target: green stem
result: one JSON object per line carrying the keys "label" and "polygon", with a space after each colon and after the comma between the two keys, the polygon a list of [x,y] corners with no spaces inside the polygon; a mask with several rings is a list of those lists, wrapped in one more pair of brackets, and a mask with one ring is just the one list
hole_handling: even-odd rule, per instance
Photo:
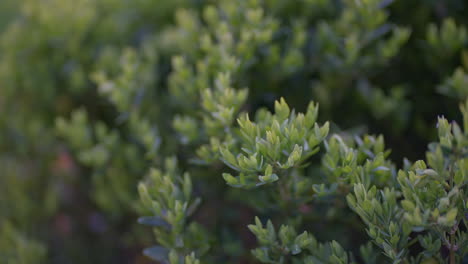
{"label": "green stem", "polygon": [[450,264],[454,264],[456,263],[455,260],[455,253],[454,238],[454,234],[452,234],[454,233],[450,234]]}

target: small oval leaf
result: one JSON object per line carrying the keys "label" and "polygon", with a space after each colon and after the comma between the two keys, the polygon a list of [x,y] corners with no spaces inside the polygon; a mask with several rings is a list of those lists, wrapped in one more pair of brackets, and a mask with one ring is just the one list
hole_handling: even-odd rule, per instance
{"label": "small oval leaf", "polygon": [[144,249],[143,254],[148,257],[154,260],[161,262],[167,262],[168,258],[168,253],[169,251],[167,249],[160,246],[155,246],[148,248]]}

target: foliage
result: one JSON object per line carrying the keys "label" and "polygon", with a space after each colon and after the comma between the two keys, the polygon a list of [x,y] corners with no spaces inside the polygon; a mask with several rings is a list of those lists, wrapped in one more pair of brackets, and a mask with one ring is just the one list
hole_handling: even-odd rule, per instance
{"label": "foliage", "polygon": [[5,263],[15,263],[19,264],[34,263],[42,263],[45,259],[46,254],[45,246],[38,242],[25,237],[17,231],[13,229],[12,225],[7,223],[3,223],[1,229],[1,234],[0,241],[2,242],[0,245],[2,249],[2,255],[0,259]]}
{"label": "foliage", "polygon": [[[467,257],[466,195],[468,136],[468,64],[466,4],[461,0],[439,1],[325,0],[134,0],[26,0],[0,3],[0,48],[0,109],[4,117],[0,121],[0,263],[143,263],[141,253],[160,263],[462,263]],[[443,115],[463,121],[450,122]]]}
{"label": "foliage", "polygon": [[[171,263],[179,263],[179,259],[184,259],[184,263],[196,263],[194,252],[195,248],[197,255],[203,255],[209,248],[206,235],[202,227],[193,222],[189,224],[188,219],[195,211],[200,202],[200,198],[191,199],[192,185],[190,175],[186,173],[182,177],[177,174],[177,164],[174,158],[166,160],[165,165],[166,172],[164,173],[156,169],[151,170],[147,182],[139,184],[139,190],[141,198],[144,204],[155,216],[143,217],[139,219],[140,223],[154,227],[154,231],[158,242],[161,246],[156,246],[145,250],[144,253],[150,257],[157,260],[162,261],[169,259]],[[187,250],[193,251],[183,252]]]}

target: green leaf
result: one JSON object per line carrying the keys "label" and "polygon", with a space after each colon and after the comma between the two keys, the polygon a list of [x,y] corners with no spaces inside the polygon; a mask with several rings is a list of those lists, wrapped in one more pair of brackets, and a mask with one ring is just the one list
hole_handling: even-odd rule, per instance
{"label": "green leaf", "polygon": [[158,261],[163,262],[167,262],[168,260],[168,256],[169,252],[170,251],[165,248],[160,246],[152,246],[154,247],[146,248],[143,252],[143,254],[152,259]]}

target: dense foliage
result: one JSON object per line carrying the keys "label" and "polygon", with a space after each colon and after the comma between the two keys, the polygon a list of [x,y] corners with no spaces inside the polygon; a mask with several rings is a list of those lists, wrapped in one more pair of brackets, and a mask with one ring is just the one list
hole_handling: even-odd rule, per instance
{"label": "dense foliage", "polygon": [[0,218],[0,263],[18,264],[55,263],[271,263],[427,263],[468,263],[468,34],[467,3],[462,0],[433,1],[367,0],[7,0],[0,2]]}

